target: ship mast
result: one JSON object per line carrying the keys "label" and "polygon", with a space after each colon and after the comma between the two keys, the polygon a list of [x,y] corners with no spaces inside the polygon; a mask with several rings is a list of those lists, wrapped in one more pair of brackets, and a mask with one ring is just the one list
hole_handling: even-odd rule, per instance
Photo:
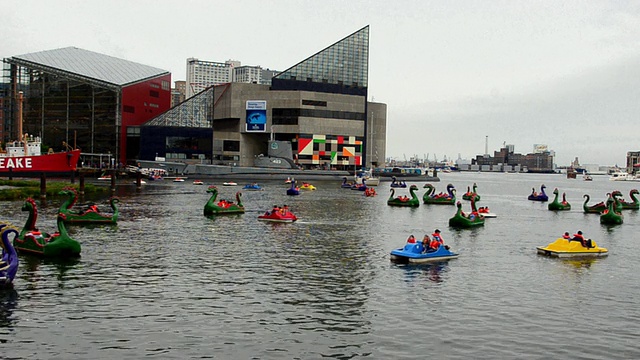
{"label": "ship mast", "polygon": [[18,120],[17,118],[18,141],[22,141],[24,148],[24,156],[28,156],[28,149],[27,138],[23,134],[23,104],[24,96],[21,90],[18,94]]}

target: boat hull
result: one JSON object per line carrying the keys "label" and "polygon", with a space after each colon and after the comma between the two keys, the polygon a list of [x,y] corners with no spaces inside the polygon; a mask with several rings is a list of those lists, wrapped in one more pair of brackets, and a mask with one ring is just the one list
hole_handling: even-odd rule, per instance
{"label": "boat hull", "polygon": [[391,251],[390,256],[390,261],[396,263],[402,263],[406,264],[408,263],[415,264],[444,261],[457,258],[459,254],[450,251],[444,246],[440,246],[437,250],[429,252],[423,252],[424,249],[421,243],[407,243],[403,248],[399,248]]}
{"label": "boat hull", "polygon": [[40,172],[51,173],[66,173],[76,171],[77,165],[80,155],[81,150],[73,150],[71,151],[48,154],[29,156],[20,156],[12,157],[0,156],[0,174],[7,174],[9,173],[16,174]]}

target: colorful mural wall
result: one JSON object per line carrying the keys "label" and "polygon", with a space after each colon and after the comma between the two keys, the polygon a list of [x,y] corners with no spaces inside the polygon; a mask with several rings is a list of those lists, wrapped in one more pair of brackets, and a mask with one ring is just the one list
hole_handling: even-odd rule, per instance
{"label": "colorful mural wall", "polygon": [[305,165],[324,165],[329,164],[333,166],[344,165],[344,166],[353,165],[360,166],[362,159],[362,146],[363,140],[361,137],[349,136],[325,135],[312,135],[300,134],[297,140],[297,157],[298,163]]}

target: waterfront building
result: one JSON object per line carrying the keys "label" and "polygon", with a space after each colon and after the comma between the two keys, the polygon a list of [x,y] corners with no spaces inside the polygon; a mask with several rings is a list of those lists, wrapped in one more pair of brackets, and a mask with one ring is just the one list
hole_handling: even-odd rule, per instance
{"label": "waterfront building", "polygon": [[634,174],[640,170],[640,151],[628,151],[626,157],[626,169],[627,173],[632,174]]}
{"label": "waterfront building", "polygon": [[515,146],[511,145],[506,145],[498,151],[494,151],[494,156],[484,155],[477,155],[475,159],[472,159],[471,165],[467,166],[460,166],[461,170],[501,171],[520,171],[525,169],[529,172],[549,173],[554,172],[554,164],[553,162],[554,156],[553,152],[545,148],[540,151],[541,147],[538,144],[533,153],[525,154],[514,153]]}
{"label": "waterfront building", "polygon": [[[382,164],[386,155],[386,104],[368,102],[369,25],[275,75],[268,86],[255,82],[226,82],[208,87],[176,107],[140,126],[140,142],[145,144],[140,153],[140,160],[151,160],[157,155],[167,159],[179,159],[216,164],[254,166],[256,158],[267,155],[274,139],[278,145],[289,144],[295,165],[307,168],[353,169],[357,166],[375,167]],[[164,144],[182,144],[166,150]],[[147,138],[162,133],[165,138]],[[195,128],[200,130],[196,135],[191,131]],[[187,91],[191,87],[187,79]],[[211,134],[210,143],[205,140]]]}
{"label": "waterfront building", "polygon": [[236,60],[227,60],[225,63],[200,60],[195,58],[188,58],[187,63],[186,98],[189,98],[211,86],[213,86],[231,82],[248,83],[267,85],[271,85],[271,80],[277,71],[268,69],[264,69],[260,66],[253,66],[241,65],[241,62]]}
{"label": "waterfront building", "polygon": [[74,47],[69,47],[14,56],[3,59],[4,67],[3,82],[9,85],[6,92],[2,142],[17,138],[17,95],[21,90],[25,96],[23,119],[24,132],[40,136],[44,146],[60,150],[63,142],[80,148],[84,153],[107,154],[117,162],[125,163],[127,159],[136,158],[140,148],[126,143],[126,134],[134,127],[140,125],[169,109],[171,98],[171,75],[168,71]]}
{"label": "waterfront building", "polygon": [[186,81],[182,80],[178,81],[174,81],[174,88],[171,89],[171,107],[173,107],[182,102],[186,99]]}

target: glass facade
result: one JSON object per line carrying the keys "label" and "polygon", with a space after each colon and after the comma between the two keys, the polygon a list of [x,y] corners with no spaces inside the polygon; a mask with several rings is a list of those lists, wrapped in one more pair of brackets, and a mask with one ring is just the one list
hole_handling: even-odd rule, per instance
{"label": "glass facade", "polygon": [[368,84],[368,64],[369,42],[369,26],[366,26],[341,40],[275,76],[274,79],[307,82],[321,83],[362,88],[366,88]]}
{"label": "glass facade", "polygon": [[144,126],[169,126],[199,128],[211,128],[211,121],[213,109],[214,87],[212,86],[207,89],[179,104],[144,124]]}

